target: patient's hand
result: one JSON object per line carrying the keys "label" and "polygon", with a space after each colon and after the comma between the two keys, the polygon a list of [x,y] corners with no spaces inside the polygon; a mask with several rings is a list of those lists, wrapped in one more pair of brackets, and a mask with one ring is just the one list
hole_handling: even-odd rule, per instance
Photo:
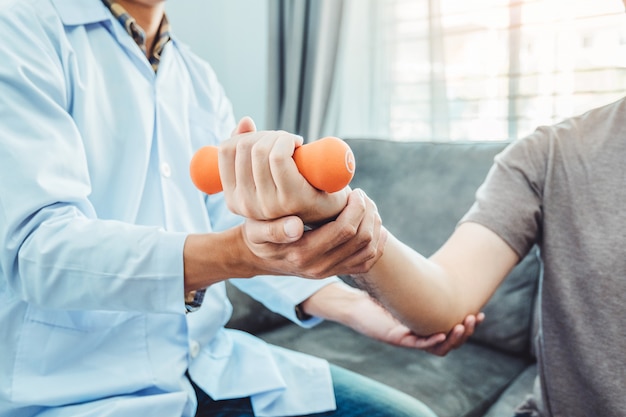
{"label": "patient's hand", "polygon": [[418,336],[392,316],[388,311],[365,292],[341,283],[329,285],[321,289],[302,303],[303,310],[308,314],[341,323],[366,336],[397,346],[420,349],[439,356],[444,356],[452,350],[462,345],[474,332],[476,325],[483,321],[485,315],[481,313],[476,316],[471,315],[466,318],[462,324],[458,324],[449,334],[440,333],[428,336]]}
{"label": "patient's hand", "polygon": [[447,335],[442,333],[431,336],[432,338],[436,338],[439,340],[432,340],[428,346],[422,347],[422,349],[432,354],[439,356],[445,356],[451,351],[463,345],[474,332],[476,327],[484,321],[484,313],[481,312],[476,315],[468,315],[461,324],[457,324]]}

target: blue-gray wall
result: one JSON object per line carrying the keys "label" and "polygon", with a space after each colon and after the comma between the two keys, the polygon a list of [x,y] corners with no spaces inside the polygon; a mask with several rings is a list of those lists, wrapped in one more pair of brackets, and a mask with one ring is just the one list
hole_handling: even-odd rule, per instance
{"label": "blue-gray wall", "polygon": [[252,116],[259,129],[265,129],[267,81],[268,17],[268,0],[167,0],[166,9],[172,25],[172,29],[178,38],[190,45],[193,50],[212,65],[233,104],[235,115],[238,119],[246,115]]}

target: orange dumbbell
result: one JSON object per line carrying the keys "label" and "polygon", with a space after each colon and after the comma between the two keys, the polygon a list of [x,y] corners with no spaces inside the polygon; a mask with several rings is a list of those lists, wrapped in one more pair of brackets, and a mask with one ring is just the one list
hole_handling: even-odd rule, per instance
{"label": "orange dumbbell", "polygon": [[[354,155],[347,143],[337,137],[326,137],[296,148],[293,158],[299,171],[308,182],[317,189],[331,193],[341,190],[350,183],[354,175],[355,167]],[[190,169],[191,179],[198,189],[208,194],[214,194],[223,191],[218,165],[218,148],[214,146],[205,146],[198,150],[191,160]]]}

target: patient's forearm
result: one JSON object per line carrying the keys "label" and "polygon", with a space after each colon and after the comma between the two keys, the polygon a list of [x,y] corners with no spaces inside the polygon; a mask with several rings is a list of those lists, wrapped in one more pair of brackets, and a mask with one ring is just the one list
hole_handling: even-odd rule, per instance
{"label": "patient's forearm", "polygon": [[357,283],[367,290],[395,315],[401,321],[419,335],[428,335],[440,332],[446,333],[470,314],[478,313],[481,307],[462,297],[453,277],[439,265],[415,252],[392,236],[390,236],[382,256],[368,273],[355,276]]}
{"label": "patient's forearm", "polygon": [[436,252],[428,260],[390,235],[382,256],[369,272],[355,278],[403,322],[417,334],[422,335],[449,331],[456,323],[461,323],[468,314],[477,314],[495,291],[498,286],[520,259],[517,253],[501,238],[489,229],[479,224],[467,222],[460,225],[444,245]]}

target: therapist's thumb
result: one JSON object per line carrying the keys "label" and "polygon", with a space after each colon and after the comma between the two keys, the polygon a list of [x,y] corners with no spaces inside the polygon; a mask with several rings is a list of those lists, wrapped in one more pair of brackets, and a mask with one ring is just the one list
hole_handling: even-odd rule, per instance
{"label": "therapist's thumb", "polygon": [[295,215],[274,220],[258,221],[260,220],[246,220],[246,232],[248,239],[252,242],[257,244],[270,243],[281,244],[294,242],[301,238],[304,232],[304,225],[301,219]]}

